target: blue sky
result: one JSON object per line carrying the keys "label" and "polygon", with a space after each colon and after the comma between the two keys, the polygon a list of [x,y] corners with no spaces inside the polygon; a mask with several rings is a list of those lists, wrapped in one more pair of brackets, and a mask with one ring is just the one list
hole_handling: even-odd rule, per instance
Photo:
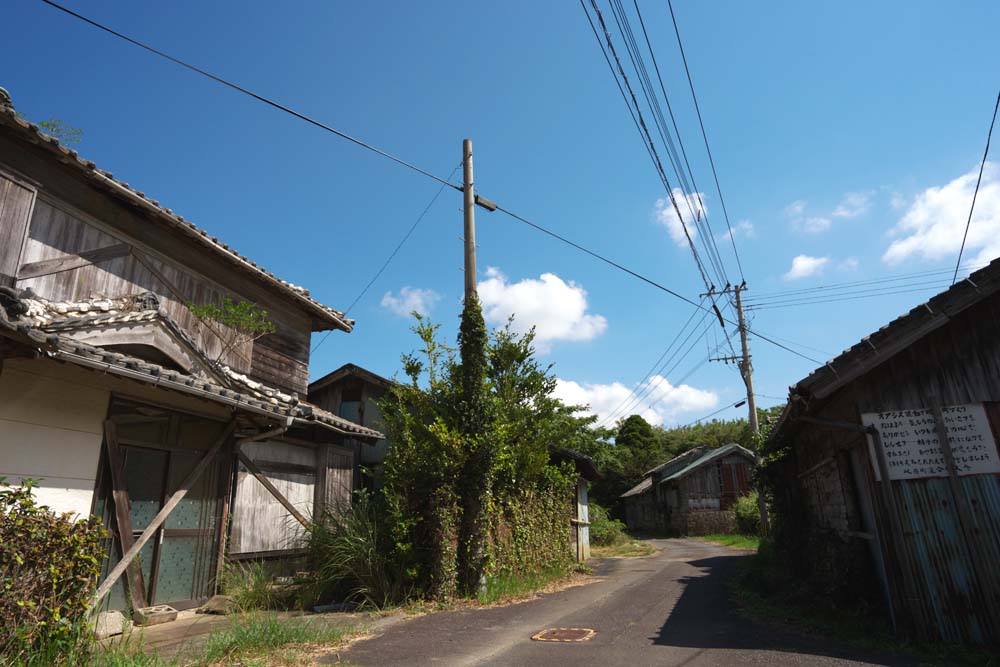
{"label": "blue sky", "polygon": [[[656,204],[665,196],[579,5],[572,2],[445,3],[215,2],[130,3],[119,0],[65,1],[77,11],[296,108],[445,177],[460,162],[462,138],[474,139],[477,188],[493,200],[601,252],[690,297],[703,291],[691,255],[673,240]],[[995,2],[677,2],[675,6],[731,219],[738,224],[737,243],[752,295],[929,270],[953,264],[989,122],[999,83],[995,44],[1000,8]],[[86,131],[79,152],[335,308],[346,308],[436,192],[436,184],[319,130],[99,32],[34,0],[19,0],[6,8],[0,83],[29,118],[56,116]],[[693,308],[503,216],[478,212],[479,269],[488,312],[500,319],[513,310],[540,327],[543,358],[553,363],[567,399],[591,401],[605,415],[640,380],[692,312]],[[462,288],[461,197],[445,191],[397,258],[354,311],[355,333],[334,333],[312,358],[314,378],[349,361],[392,376],[401,353],[415,347],[408,319],[393,312],[421,299],[450,336],[455,332]],[[754,312],[755,329],[833,354],[936,292],[927,291]],[[741,398],[742,384],[734,368],[708,363],[680,382],[715,343],[710,334],[652,394],[662,401],[640,409],[663,424],[685,423]],[[664,2],[640,2],[715,233],[725,230]],[[758,394],[778,398],[816,364],[752,338]],[[1000,179],[988,168],[966,256],[971,260],[1000,256]],[[718,242],[729,271],[737,273],[728,242]],[[792,345],[809,356],[825,360],[829,355]]]}

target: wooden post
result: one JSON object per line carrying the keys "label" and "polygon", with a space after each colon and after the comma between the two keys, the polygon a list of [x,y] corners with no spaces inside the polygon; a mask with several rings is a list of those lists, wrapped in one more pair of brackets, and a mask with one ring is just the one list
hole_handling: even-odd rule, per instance
{"label": "wooden post", "polygon": [[238,456],[240,461],[249,471],[293,517],[305,527],[309,527],[310,523],[280,492],[263,473],[250,458],[245,455],[242,451],[238,451]]}
{"label": "wooden post", "polygon": [[[753,382],[753,373],[741,294],[746,287],[744,283],[734,288],[741,345],[742,358],[739,364],[740,371],[746,386],[747,397],[749,426],[754,436],[759,435],[759,426]],[[766,536],[769,532],[769,518],[764,485],[762,480],[758,479],[758,507],[760,515],[760,531],[762,536]],[[758,473],[762,467],[762,459],[759,451],[755,451],[755,462]],[[755,443],[755,450],[760,447],[759,443]]]}
{"label": "wooden post", "polygon": [[224,445],[228,442],[236,427],[235,418],[228,426],[222,435],[206,453],[167,501],[143,532],[108,575],[99,587],[92,601],[91,607],[96,607],[102,598],[106,595],[139,553],[144,545],[149,541],[163,523],[185,496]]}
{"label": "wooden post", "polygon": [[[133,530],[130,514],[130,500],[124,476],[124,464],[117,437],[117,425],[111,419],[103,422],[106,450],[108,457],[120,552],[122,558],[128,553],[133,544]],[[141,567],[136,559],[128,564],[127,588],[134,609],[146,607],[145,587]]]}
{"label": "wooden post", "polygon": [[473,173],[472,141],[466,138],[463,142],[463,172],[464,216],[464,292],[466,300],[477,295],[476,272],[475,212],[475,199]]}
{"label": "wooden post", "polygon": [[215,568],[215,592],[219,593],[219,586],[225,566],[225,558],[228,533],[228,526],[233,488],[233,480],[235,473],[234,467],[235,459],[233,455],[233,447],[231,443],[225,450],[224,459],[222,467],[224,471],[222,505],[218,516],[217,537],[218,550]]}

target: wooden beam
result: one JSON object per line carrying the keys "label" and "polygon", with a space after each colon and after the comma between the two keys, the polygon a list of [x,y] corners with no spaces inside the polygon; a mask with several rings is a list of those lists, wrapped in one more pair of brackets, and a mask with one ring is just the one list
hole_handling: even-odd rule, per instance
{"label": "wooden beam", "polygon": [[228,442],[236,427],[236,422],[234,418],[229,424],[224,432],[203,457],[166,502],[144,531],[100,585],[92,601],[92,607],[96,607],[125,571],[125,570],[185,496],[224,445]]}
{"label": "wooden beam", "polygon": [[309,527],[310,523],[283,495],[263,473],[250,458],[245,455],[242,451],[238,451],[238,456],[240,461],[249,471],[293,517],[305,527]]}
{"label": "wooden beam", "polygon": [[[133,530],[130,514],[131,504],[124,476],[124,463],[117,436],[117,425],[113,420],[106,420],[104,424],[104,436],[110,471],[120,551],[122,557],[129,552],[133,544]],[[145,586],[140,564],[136,559],[128,564],[127,588],[134,610],[146,606]]]}
{"label": "wooden beam", "polygon": [[232,494],[234,484],[235,468],[234,463],[233,446],[226,447],[223,463],[224,470],[222,503],[219,514],[216,538],[218,547],[214,576],[214,591],[219,594],[219,587],[225,566],[226,548],[229,531],[229,519]]}
{"label": "wooden beam", "polygon": [[86,251],[77,254],[53,259],[43,260],[22,265],[18,271],[17,279],[35,278],[57,273],[78,269],[112,259],[128,255],[132,249],[129,245],[122,243]]}

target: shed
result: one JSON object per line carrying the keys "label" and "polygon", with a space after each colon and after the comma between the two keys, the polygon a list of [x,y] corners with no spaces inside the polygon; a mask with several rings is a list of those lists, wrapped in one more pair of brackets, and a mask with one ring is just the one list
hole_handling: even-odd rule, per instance
{"label": "shed", "polygon": [[642,481],[620,497],[625,505],[626,523],[631,530],[686,535],[695,535],[732,532],[735,528],[735,516],[731,508],[738,498],[750,492],[750,480],[754,457],[750,451],[735,443],[716,448],[696,447],[647,472]]}
{"label": "shed", "polygon": [[782,458],[773,473],[778,503],[797,530],[790,533],[800,574],[822,581],[846,599],[882,599],[898,633],[920,639],[1000,644],[1000,474],[997,435],[1000,431],[1000,259],[995,261],[866,337],[791,387],[787,406],[772,432],[768,447]]}
{"label": "shed", "polygon": [[578,476],[570,518],[571,533],[571,542],[570,547],[577,561],[584,562],[590,557],[589,528],[590,524],[589,515],[588,482],[602,480],[603,476],[596,467],[592,458],[572,449],[550,446],[550,462],[557,463],[565,461],[572,462],[577,472]]}

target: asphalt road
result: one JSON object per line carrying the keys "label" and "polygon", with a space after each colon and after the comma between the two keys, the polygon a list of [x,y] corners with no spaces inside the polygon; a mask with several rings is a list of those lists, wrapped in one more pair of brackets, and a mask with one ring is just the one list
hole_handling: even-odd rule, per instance
{"label": "asphalt road", "polygon": [[[599,560],[598,573],[604,580],[550,594],[528,602],[509,606],[443,612],[387,624],[375,637],[359,642],[337,655],[324,656],[320,662],[373,666],[427,665],[458,666],[484,665],[566,667],[621,665],[632,667],[655,665],[663,667],[752,666],[908,665],[913,663],[895,658],[865,656],[828,640],[810,637],[747,622],[730,609],[725,582],[742,555],[726,548],[692,540],[653,540],[662,551],[645,558]],[[551,627],[583,627],[597,631],[591,640],[579,643],[550,643],[530,640],[533,634]]]}

